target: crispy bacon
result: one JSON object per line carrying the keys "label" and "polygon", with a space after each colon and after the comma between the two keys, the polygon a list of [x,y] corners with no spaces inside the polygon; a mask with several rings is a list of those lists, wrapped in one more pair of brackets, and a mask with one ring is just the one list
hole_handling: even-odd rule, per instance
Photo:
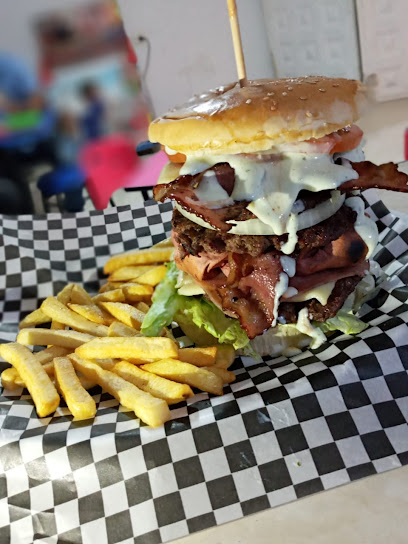
{"label": "crispy bacon", "polygon": [[[179,176],[176,180],[166,184],[160,184],[154,187],[153,192],[155,200],[162,202],[167,199],[173,199],[184,209],[189,212],[194,214],[208,223],[215,228],[222,231],[226,231],[231,227],[226,222],[229,218],[231,206],[216,208],[209,208],[208,203],[199,201],[195,193],[202,180],[205,173],[212,170],[215,174],[219,184],[227,193],[230,196],[233,190],[235,181],[235,176],[234,169],[226,163],[220,163],[194,176],[190,175]],[[244,207],[249,203],[243,203]]]}
{"label": "crispy bacon", "polygon": [[363,190],[371,188],[375,188],[391,190],[399,192],[408,192],[408,176],[404,173],[398,171],[398,165],[392,163],[388,163],[380,165],[376,165],[368,161],[352,162],[351,164],[354,170],[359,174],[359,178],[355,180],[348,180],[339,187],[339,191],[346,192],[356,190]]}

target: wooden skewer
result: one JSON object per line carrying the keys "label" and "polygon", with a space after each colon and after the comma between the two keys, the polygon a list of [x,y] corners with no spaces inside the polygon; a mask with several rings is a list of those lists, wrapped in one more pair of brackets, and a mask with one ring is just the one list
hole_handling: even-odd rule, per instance
{"label": "wooden skewer", "polygon": [[240,86],[243,87],[247,85],[246,69],[245,64],[243,51],[242,46],[239,23],[237,13],[236,0],[227,0],[228,9],[233,43],[238,75]]}

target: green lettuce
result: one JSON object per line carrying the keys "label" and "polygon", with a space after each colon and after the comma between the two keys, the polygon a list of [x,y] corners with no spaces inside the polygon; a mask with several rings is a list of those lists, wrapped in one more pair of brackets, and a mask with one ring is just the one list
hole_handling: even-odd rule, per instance
{"label": "green lettuce", "polygon": [[163,280],[156,288],[152,298],[152,305],[146,315],[140,331],[147,336],[158,336],[164,326],[168,326],[173,321],[180,321],[181,325],[186,322],[190,322],[200,329],[204,330],[222,343],[230,343],[237,349],[243,348],[248,345],[249,339],[246,333],[240,326],[238,320],[227,317],[220,309],[203,297],[190,297],[179,295],[176,287],[179,271],[173,262],[168,264],[167,274]]}
{"label": "green lettuce", "polygon": [[354,315],[350,313],[343,310],[339,310],[335,317],[329,319],[325,322],[322,323],[318,322],[313,322],[312,325],[321,329],[325,333],[330,331],[334,331],[338,330],[346,334],[359,334],[369,326]]}
{"label": "green lettuce", "polygon": [[177,292],[176,287],[179,271],[173,261],[167,264],[167,272],[163,280],[157,286],[152,297],[152,304],[143,321],[141,331],[145,336],[159,336],[164,326],[170,325],[181,304],[180,298],[182,298]]}

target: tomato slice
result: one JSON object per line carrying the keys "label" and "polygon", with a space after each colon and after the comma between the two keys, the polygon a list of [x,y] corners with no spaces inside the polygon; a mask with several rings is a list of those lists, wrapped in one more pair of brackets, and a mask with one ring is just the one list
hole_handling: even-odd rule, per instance
{"label": "tomato slice", "polygon": [[332,153],[330,154],[349,151],[358,147],[362,139],[363,131],[356,125],[352,125],[318,139],[313,138],[307,141],[315,145],[324,147],[326,153]]}
{"label": "tomato slice", "polygon": [[165,146],[163,144],[161,147],[163,151],[165,151],[166,153],[170,162],[182,164],[185,163],[186,159],[186,157],[184,154],[180,153],[170,154],[166,152],[165,150]]}

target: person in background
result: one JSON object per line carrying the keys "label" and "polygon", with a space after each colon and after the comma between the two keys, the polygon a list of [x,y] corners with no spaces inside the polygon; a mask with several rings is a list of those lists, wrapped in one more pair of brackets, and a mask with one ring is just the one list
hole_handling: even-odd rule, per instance
{"label": "person in background", "polygon": [[101,96],[98,86],[90,81],[83,84],[80,90],[80,94],[86,103],[85,111],[81,119],[81,127],[84,135],[87,140],[95,140],[101,137],[105,131],[105,123],[106,111],[105,104]]}
{"label": "person in background", "polygon": [[14,112],[32,109],[41,109],[44,105],[44,100],[39,90],[39,86],[37,78],[33,70],[20,58],[9,53],[0,52],[0,109],[5,112]]}

